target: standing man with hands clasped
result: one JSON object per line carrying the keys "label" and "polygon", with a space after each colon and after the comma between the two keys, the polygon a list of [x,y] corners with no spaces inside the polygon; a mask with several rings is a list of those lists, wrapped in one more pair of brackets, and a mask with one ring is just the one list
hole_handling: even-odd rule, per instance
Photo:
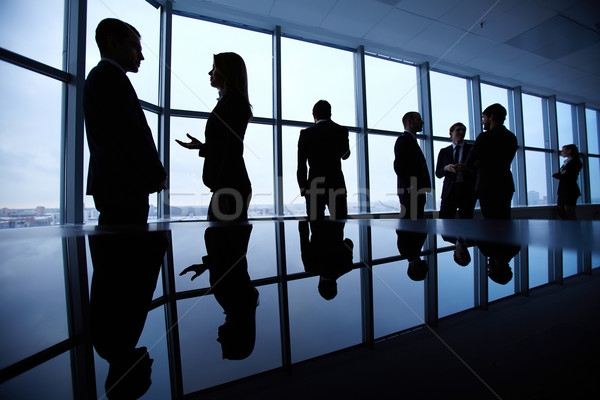
{"label": "standing man with hands clasped", "polygon": [[435,173],[438,178],[444,178],[440,204],[439,218],[446,219],[454,218],[457,211],[460,219],[469,219],[473,218],[473,213],[476,201],[474,190],[474,177],[472,173],[464,168],[466,160],[473,145],[464,142],[466,127],[463,123],[457,122],[450,127],[449,134],[452,140],[452,144],[440,150],[438,155]]}
{"label": "standing man with hands clasped", "polygon": [[[341,160],[346,160],[350,155],[348,130],[331,120],[331,104],[324,100],[320,100],[314,105],[313,110],[314,125],[301,131],[298,143],[298,156],[297,179],[301,195],[305,197],[307,213],[309,220],[324,219],[325,205],[329,208],[330,215],[334,219],[347,219],[347,195],[344,177],[341,165]],[[310,168],[307,175],[307,161]]]}
{"label": "standing man with hands clasped", "polygon": [[394,169],[397,175],[397,191],[402,208],[401,213],[401,218],[408,219],[422,219],[424,215],[424,209],[426,201],[426,193],[431,191],[431,181],[425,158],[416,140],[416,133],[422,131],[424,123],[419,113],[413,111],[405,114],[402,119],[404,127],[404,132],[400,134],[396,141],[394,148],[395,157],[394,164]]}
{"label": "standing man with hands clasped", "polygon": [[83,99],[88,143],[90,152],[90,158],[87,187],[87,194],[92,195],[99,214],[99,225],[128,224],[147,224],[149,206],[149,194],[162,191],[166,186],[166,173],[159,159],[153,138],[134,88],[126,75],[127,72],[137,73],[141,62],[144,58],[142,54],[139,32],[132,26],[117,19],[109,18],[101,21],[96,30],[96,40],[102,58],[98,65],[91,70],[85,82]]}

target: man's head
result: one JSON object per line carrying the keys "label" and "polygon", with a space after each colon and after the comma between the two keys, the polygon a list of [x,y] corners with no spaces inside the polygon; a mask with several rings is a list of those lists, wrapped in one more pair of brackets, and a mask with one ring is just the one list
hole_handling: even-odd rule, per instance
{"label": "man's head", "polygon": [[422,131],[424,123],[421,117],[421,115],[417,112],[412,111],[407,113],[403,116],[402,121],[405,130],[415,134]]}
{"label": "man's head", "polygon": [[466,127],[463,123],[459,122],[457,122],[451,126],[449,130],[449,134],[452,140],[453,144],[457,145],[463,142],[466,132]]}
{"label": "man's head", "polygon": [[106,57],[111,59],[118,63],[126,72],[138,72],[141,61],[144,60],[141,47],[139,32],[132,26],[120,20],[112,18],[108,18],[101,21],[96,28],[96,41],[102,57]]}
{"label": "man's head", "polygon": [[484,130],[490,130],[496,126],[503,125],[507,114],[506,110],[501,104],[496,103],[489,106],[483,111],[482,116],[482,122]]}
{"label": "man's head", "polygon": [[331,104],[324,100],[320,100],[314,105],[313,110],[313,116],[315,120],[315,121],[320,120],[326,120],[331,118]]}

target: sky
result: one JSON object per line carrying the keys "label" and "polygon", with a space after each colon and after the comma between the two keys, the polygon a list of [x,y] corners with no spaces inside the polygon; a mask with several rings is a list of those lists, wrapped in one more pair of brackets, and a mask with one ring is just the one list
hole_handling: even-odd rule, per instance
{"label": "sky", "polygon": [[[4,62],[0,62],[0,87],[3,94],[0,109],[0,170],[4,186],[0,199],[0,208],[58,207],[59,193],[62,83]],[[256,117],[273,118],[271,35],[180,17],[174,15],[171,108],[209,112],[216,103],[217,92],[209,85],[208,73],[212,65],[212,54],[233,50],[244,58],[248,67],[250,100]],[[327,99],[332,105],[332,119],[342,125],[355,126],[353,52],[282,38],[282,114],[284,119],[312,123],[311,107],[318,99]],[[62,70],[63,24],[63,0],[9,0],[0,3],[0,46]],[[144,57],[139,73],[128,75],[141,99],[158,104],[159,48],[160,12],[143,0],[90,0],[88,4],[86,74],[99,61],[99,54],[94,41],[94,30],[100,20],[107,17],[120,18],[132,24],[141,32]],[[405,112],[418,109],[415,67],[368,56],[366,62],[367,123],[370,129],[402,131],[401,118]],[[175,206],[207,206],[210,193],[201,181],[202,160],[174,142],[189,133],[203,140],[204,121],[190,118],[171,118],[171,204]],[[433,136],[448,138],[448,126],[461,120],[468,126],[467,139],[476,137],[468,120],[467,80],[435,72],[430,75],[432,94]],[[245,140],[245,156],[253,186],[254,204],[272,203],[273,147],[271,127],[250,123]],[[369,143],[371,199],[382,211],[398,209],[393,168],[393,137],[370,135]],[[296,145],[300,127],[287,125],[284,129],[283,150],[284,178],[284,204],[301,204],[295,177]],[[527,95],[523,97],[525,142],[527,146],[544,147],[540,98]],[[527,169],[528,190],[546,194],[546,176],[555,166],[547,169],[543,153],[528,150],[526,159],[536,167]],[[343,163],[351,203],[358,201],[356,170],[355,134],[351,133],[351,158]],[[559,145],[573,142],[571,105],[558,103]],[[482,85],[482,106],[497,102],[509,106],[506,89]],[[147,112],[149,122],[156,139],[158,118]],[[594,112],[587,112],[588,126],[597,126]],[[434,142],[434,156],[448,142]],[[87,144],[84,150],[86,177],[88,155]],[[86,195],[85,207],[92,207],[93,201]],[[589,147],[598,152],[597,138]],[[441,187],[441,180],[435,179],[436,188]]]}

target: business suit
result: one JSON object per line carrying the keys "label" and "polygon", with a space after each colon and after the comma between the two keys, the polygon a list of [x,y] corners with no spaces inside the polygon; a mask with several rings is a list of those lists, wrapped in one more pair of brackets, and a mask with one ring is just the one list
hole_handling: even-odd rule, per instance
{"label": "business suit", "polygon": [[582,167],[582,163],[578,157],[569,159],[560,169],[558,173],[553,174],[554,178],[559,180],[557,192],[558,197],[557,201],[558,205],[568,205],[575,206],[577,199],[581,194],[578,184],[578,177]]}
{"label": "business suit", "polygon": [[[312,219],[323,219],[325,206],[328,206],[332,217],[338,219],[347,217],[347,195],[344,177],[340,161],[347,159],[350,155],[348,130],[328,119],[319,121],[313,126],[301,131],[298,143],[298,156],[297,179],[301,194],[306,198],[307,215]],[[307,175],[307,161],[310,168]]]}
{"label": "business suit", "polygon": [[[454,144],[440,150],[438,155],[435,173],[438,178],[444,178],[441,196],[441,203],[439,215],[440,218],[454,218],[457,208],[460,219],[469,219],[473,217],[473,212],[476,200],[474,190],[474,175],[468,171],[463,169],[458,173],[448,171],[444,168],[450,164],[455,164]],[[473,145],[463,142],[458,146],[462,146],[462,152],[459,156],[458,163],[464,163]]]}
{"label": "business suit", "polygon": [[426,192],[431,191],[431,181],[425,158],[419,146],[415,137],[411,132],[405,131],[397,138],[394,148],[395,159],[394,162],[394,169],[397,175],[397,191],[402,207],[403,205],[402,218],[423,218],[426,199]]}
{"label": "business suit", "polygon": [[115,64],[103,60],[90,72],[85,82],[83,99],[87,136],[90,154],[87,188],[87,194],[93,196],[96,207],[100,213],[99,224],[146,223],[148,214],[148,194],[159,191],[166,177],[166,173],[160,161],[152,135],[134,89],[124,71]]}
{"label": "business suit", "polygon": [[476,176],[475,189],[476,194],[479,199],[482,213],[485,219],[510,219],[510,208],[514,187],[513,178],[510,168],[518,146],[517,140],[514,134],[503,125],[499,125],[478,135],[466,161],[466,167],[475,171]]}
{"label": "business suit", "polygon": [[203,170],[203,182],[213,193],[208,215],[209,220],[217,220],[221,219],[232,220],[246,220],[251,192],[251,184],[245,164],[243,156],[244,147],[243,142],[247,126],[251,115],[247,99],[240,93],[232,91],[225,91],[207,120],[205,131],[205,143],[199,154],[205,158]]}

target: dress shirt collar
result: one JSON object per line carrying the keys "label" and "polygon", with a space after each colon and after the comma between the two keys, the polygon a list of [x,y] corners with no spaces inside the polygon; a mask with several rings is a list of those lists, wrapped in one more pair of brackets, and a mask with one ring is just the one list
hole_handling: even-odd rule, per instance
{"label": "dress shirt collar", "polygon": [[102,61],[107,62],[117,67],[126,74],[126,71],[122,68],[120,64],[119,64],[114,60],[110,58],[106,57],[102,57],[101,59],[101,63]]}
{"label": "dress shirt collar", "polygon": [[407,130],[406,130],[403,132],[410,134],[411,137],[416,140],[416,134],[413,133]]}
{"label": "dress shirt collar", "polygon": [[315,124],[315,125],[322,122],[329,121],[326,119],[320,119],[316,121]]}
{"label": "dress shirt collar", "polygon": [[216,99],[219,101],[222,99],[227,92],[226,88],[218,91],[219,97]]}

